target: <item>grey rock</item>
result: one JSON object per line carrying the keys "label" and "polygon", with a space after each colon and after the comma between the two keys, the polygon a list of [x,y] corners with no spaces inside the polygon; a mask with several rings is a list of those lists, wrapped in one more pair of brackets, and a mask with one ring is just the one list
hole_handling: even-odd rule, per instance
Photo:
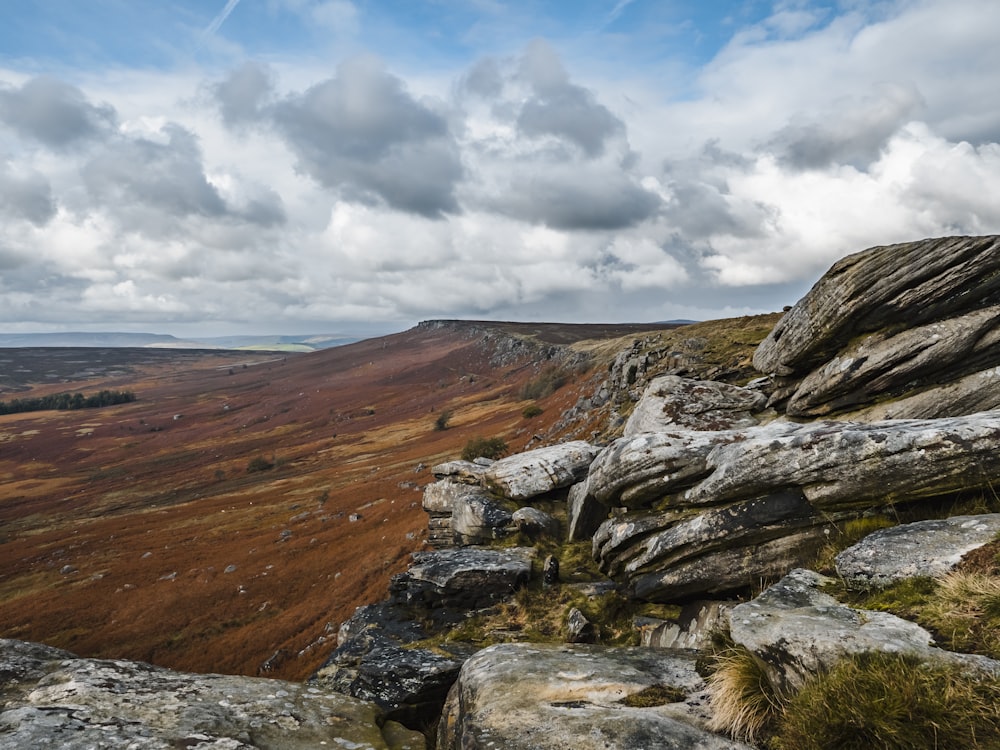
{"label": "grey rock", "polygon": [[1000,662],[980,656],[953,653],[935,647],[930,633],[913,623],[884,612],[851,609],[820,589],[832,581],[812,571],[795,569],[752,601],[734,607],[730,614],[730,633],[733,641],[753,652],[774,686],[783,691],[792,692],[799,690],[809,679],[828,670],[843,656],[871,651],[907,654],[929,662],[952,664],[966,670],[1000,676]]}
{"label": "grey rock", "polygon": [[451,516],[455,499],[460,496],[471,491],[470,485],[453,480],[449,477],[429,484],[424,489],[422,504],[423,509],[430,514],[441,514]]}
{"label": "grey rock", "polygon": [[956,416],[997,408],[999,398],[992,391],[969,388],[977,378],[956,387],[962,380],[997,367],[1000,362],[1000,236],[943,238],[869,249],[838,261],[817,283],[810,292],[783,317],[754,353],[754,366],[776,376],[778,387],[770,402],[796,417],[851,413],[853,418],[870,419]]}
{"label": "grey rock", "polygon": [[594,643],[597,639],[597,634],[594,626],[578,608],[572,607],[567,615],[566,634],[566,641],[569,643]]}
{"label": "grey rock", "polygon": [[921,576],[934,577],[944,575],[955,567],[964,555],[996,539],[1000,533],[1000,513],[921,521],[875,531],[860,542],[836,555],[837,574],[852,588],[883,588],[904,579]]}
{"label": "grey rock", "polygon": [[463,548],[463,549],[413,553],[414,564],[406,572],[395,577],[393,584],[399,604],[419,605],[425,608],[458,608],[463,612],[487,607],[509,596],[530,579],[531,565],[535,552],[532,548],[491,549]]}
{"label": "grey rock", "polygon": [[871,422],[889,419],[923,419],[965,415],[1000,408],[1000,367],[991,367],[928,390],[879,403],[843,414],[840,418],[845,419]]}
{"label": "grey rock", "polygon": [[702,649],[710,645],[713,632],[728,630],[729,612],[737,603],[733,601],[694,601],[684,606],[676,622],[645,617],[636,618],[636,626],[639,632],[641,645],[645,647],[683,649]]}
{"label": "grey rock", "polygon": [[540,448],[500,459],[486,469],[482,479],[484,485],[494,489],[510,499],[522,501],[574,484],[585,477],[591,463],[598,452],[597,448],[583,441],[576,441]]}
{"label": "grey rock", "polygon": [[881,395],[896,395],[913,389],[914,384],[936,385],[960,378],[980,368],[983,363],[1000,362],[1000,341],[992,334],[1000,323],[1000,305],[986,308],[896,333],[876,332],[847,347],[802,379],[784,409],[792,416],[820,416],[868,402]]}
{"label": "grey rock", "polygon": [[713,381],[694,380],[673,375],[667,375],[652,379],[624,426],[623,435],[627,437],[643,433],[679,428],[708,431],[715,431],[753,426],[760,422],[754,415],[764,409],[768,399],[758,391]]}
{"label": "grey rock", "polygon": [[462,460],[455,460],[432,466],[431,471],[436,479],[450,478],[455,481],[467,484],[479,484],[487,467],[475,462]]}
{"label": "grey rock", "polygon": [[1000,303],[1000,236],[948,237],[873,248],[846,257],[837,262],[779,322],[754,353],[753,364],[759,371],[784,376],[804,374],[828,360],[858,335],[878,331],[896,322],[911,327]]}
{"label": "grey rock", "polygon": [[512,523],[512,514],[487,494],[475,488],[470,492],[458,495],[453,502],[453,508],[451,518],[451,527],[455,542],[460,545],[472,545],[502,538],[508,534]]}
{"label": "grey rock", "polygon": [[587,491],[604,504],[626,508],[603,523],[593,537],[594,554],[603,572],[629,585],[635,596],[657,600],[723,594],[749,585],[763,576],[779,576],[803,562],[821,542],[829,524],[859,517],[867,510],[888,505],[905,505],[959,491],[991,491],[990,478],[1000,471],[1000,412],[988,412],[960,417],[930,420],[893,420],[874,423],[821,422],[806,424],[776,422],[748,429],[713,432],[677,431],[645,434],[616,441],[596,458],[588,478]]}
{"label": "grey rock", "polygon": [[380,728],[381,715],[375,705],[307,685],[259,678],[181,673],[131,661],[78,659],[65,652],[37,645],[3,639],[0,643],[0,673],[5,675],[0,723],[0,747],[14,749],[52,747],[79,750],[127,748],[165,750],[180,747],[238,750],[303,750],[323,745],[363,749],[424,748],[423,738],[417,733],[396,734],[391,746]]}
{"label": "grey rock", "polygon": [[569,541],[579,541],[592,538],[601,523],[607,518],[608,508],[587,492],[587,482],[579,482],[570,488],[567,501],[567,537]]}
{"label": "grey rock", "polygon": [[560,528],[558,520],[552,516],[536,508],[530,507],[523,507],[515,510],[510,519],[516,528],[533,540],[544,535],[557,539],[560,535]]}
{"label": "grey rock", "polygon": [[[748,745],[712,734],[703,728],[709,717],[704,682],[695,669],[695,655],[636,648],[604,648],[581,645],[504,644],[483,649],[467,661],[447,700],[439,727],[438,746],[439,750],[475,750],[489,748],[528,750],[638,748],[685,750],[750,750]],[[684,701],[640,708],[627,705],[623,700],[653,686],[673,688],[683,692]]]}

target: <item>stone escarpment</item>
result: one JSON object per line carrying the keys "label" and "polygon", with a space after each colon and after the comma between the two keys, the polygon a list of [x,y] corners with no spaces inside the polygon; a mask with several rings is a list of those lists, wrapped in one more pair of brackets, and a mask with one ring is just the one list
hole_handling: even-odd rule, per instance
{"label": "stone escarpment", "polygon": [[[854,653],[891,652],[987,678],[1000,677],[1000,662],[945,650],[918,624],[838,601],[827,577],[804,568],[853,524],[924,519],[876,532],[835,557],[840,582],[853,589],[877,588],[911,576],[941,576],[1000,533],[1000,513],[952,514],[962,500],[994,507],[1000,460],[1000,389],[983,388],[1000,362],[997,307],[1000,303],[1000,239],[991,237],[933,240],[875,249],[842,260],[781,320],[753,357],[766,377],[739,384],[653,373],[655,361],[633,347],[621,353],[610,373],[642,395],[620,438],[603,445],[576,440],[496,460],[451,461],[433,467],[436,480],[423,490],[432,550],[416,553],[409,571],[394,577],[386,601],[360,609],[340,629],[337,648],[306,688],[272,690],[285,703],[268,708],[311,728],[312,713],[299,714],[296,701],[308,699],[338,717],[347,709],[321,697],[344,692],[365,712],[358,725],[380,728],[376,737],[323,740],[351,747],[408,746],[388,737],[392,720],[433,734],[440,750],[578,748],[748,748],[748,744],[721,731],[716,713],[721,696],[690,650],[710,647],[709,629],[721,629],[754,659],[769,684],[788,696]],[[64,655],[48,654],[12,671],[26,687],[0,718],[7,732],[41,723],[27,697]],[[559,626],[544,633],[547,644],[526,642],[528,629],[496,618],[517,611],[524,588],[560,612]],[[600,603],[634,614],[630,648],[608,643],[610,632],[588,620]],[[269,724],[241,706],[259,733],[234,736],[232,748],[267,747]],[[569,556],[583,546],[600,568],[567,574]],[[214,736],[202,724],[185,719],[179,742]],[[67,721],[89,723],[98,713],[66,708]],[[486,635],[468,636],[469,624],[494,616]],[[93,690],[115,692],[113,677]]]}

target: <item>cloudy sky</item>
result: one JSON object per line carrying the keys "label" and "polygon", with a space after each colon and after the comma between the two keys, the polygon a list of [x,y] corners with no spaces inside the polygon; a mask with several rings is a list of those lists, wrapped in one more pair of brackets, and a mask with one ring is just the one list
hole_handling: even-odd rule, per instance
{"label": "cloudy sky", "polygon": [[367,324],[398,331],[422,319],[446,317],[593,322],[713,318],[774,310],[795,302],[835,259],[868,246],[933,236],[1000,232],[1000,4],[993,0],[806,1],[710,0],[21,0],[5,3],[0,35],[0,331],[143,330],[183,335],[361,330]]}

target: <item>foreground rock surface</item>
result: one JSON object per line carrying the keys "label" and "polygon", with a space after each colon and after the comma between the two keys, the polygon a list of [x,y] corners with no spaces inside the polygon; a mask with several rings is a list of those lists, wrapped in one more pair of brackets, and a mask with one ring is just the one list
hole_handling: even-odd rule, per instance
{"label": "foreground rock surface", "polygon": [[302,684],[254,678],[180,673],[137,662],[81,659],[66,652],[37,644],[2,639],[0,643],[3,707],[0,717],[0,747],[21,750],[50,747],[68,750],[212,748],[220,750],[308,750],[321,746],[376,750],[424,748],[424,737],[396,726],[380,729],[380,713],[374,705]]}
{"label": "foreground rock surface", "polygon": [[954,388],[954,384],[968,377],[981,380],[988,371],[1000,365],[1000,236],[940,238],[874,248],[840,259],[780,321],[754,354],[754,366],[777,377],[779,388],[771,402],[780,403],[790,416],[814,416],[856,410],[884,399],[907,401],[895,404],[891,415],[898,418],[951,416],[992,409],[1000,405],[1000,394],[994,389]]}
{"label": "foreground rock surface", "polygon": [[[698,750],[750,750],[747,745],[712,734],[702,728],[709,718],[704,682],[695,670],[693,654],[646,649],[613,649],[579,645],[504,644],[483,649],[467,662],[449,696],[439,728],[438,750],[472,750],[490,748],[498,750],[553,750],[573,747],[577,750],[604,750],[608,748]],[[633,706],[640,694],[662,696],[648,700],[643,707]]]}
{"label": "foreground rock surface", "polygon": [[820,589],[833,581],[812,571],[796,569],[752,601],[736,606],[730,612],[730,633],[733,641],[753,652],[775,686],[784,691],[798,691],[810,678],[828,671],[843,656],[871,651],[908,654],[929,662],[954,664],[964,670],[1000,675],[1000,662],[980,656],[953,653],[934,647],[931,634],[918,625],[884,612],[851,609]]}
{"label": "foreground rock surface", "polygon": [[941,576],[953,569],[966,554],[996,539],[1000,531],[1000,514],[983,514],[922,521],[880,530],[869,535],[860,542],[836,555],[836,566],[838,574],[849,587],[860,589],[882,588],[908,578]]}

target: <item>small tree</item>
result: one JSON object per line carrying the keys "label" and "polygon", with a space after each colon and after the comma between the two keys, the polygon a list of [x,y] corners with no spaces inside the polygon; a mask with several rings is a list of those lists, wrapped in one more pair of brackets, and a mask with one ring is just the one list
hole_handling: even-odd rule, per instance
{"label": "small tree", "polygon": [[263,456],[257,456],[250,460],[247,467],[247,472],[250,473],[267,471],[273,469],[275,464]]}

